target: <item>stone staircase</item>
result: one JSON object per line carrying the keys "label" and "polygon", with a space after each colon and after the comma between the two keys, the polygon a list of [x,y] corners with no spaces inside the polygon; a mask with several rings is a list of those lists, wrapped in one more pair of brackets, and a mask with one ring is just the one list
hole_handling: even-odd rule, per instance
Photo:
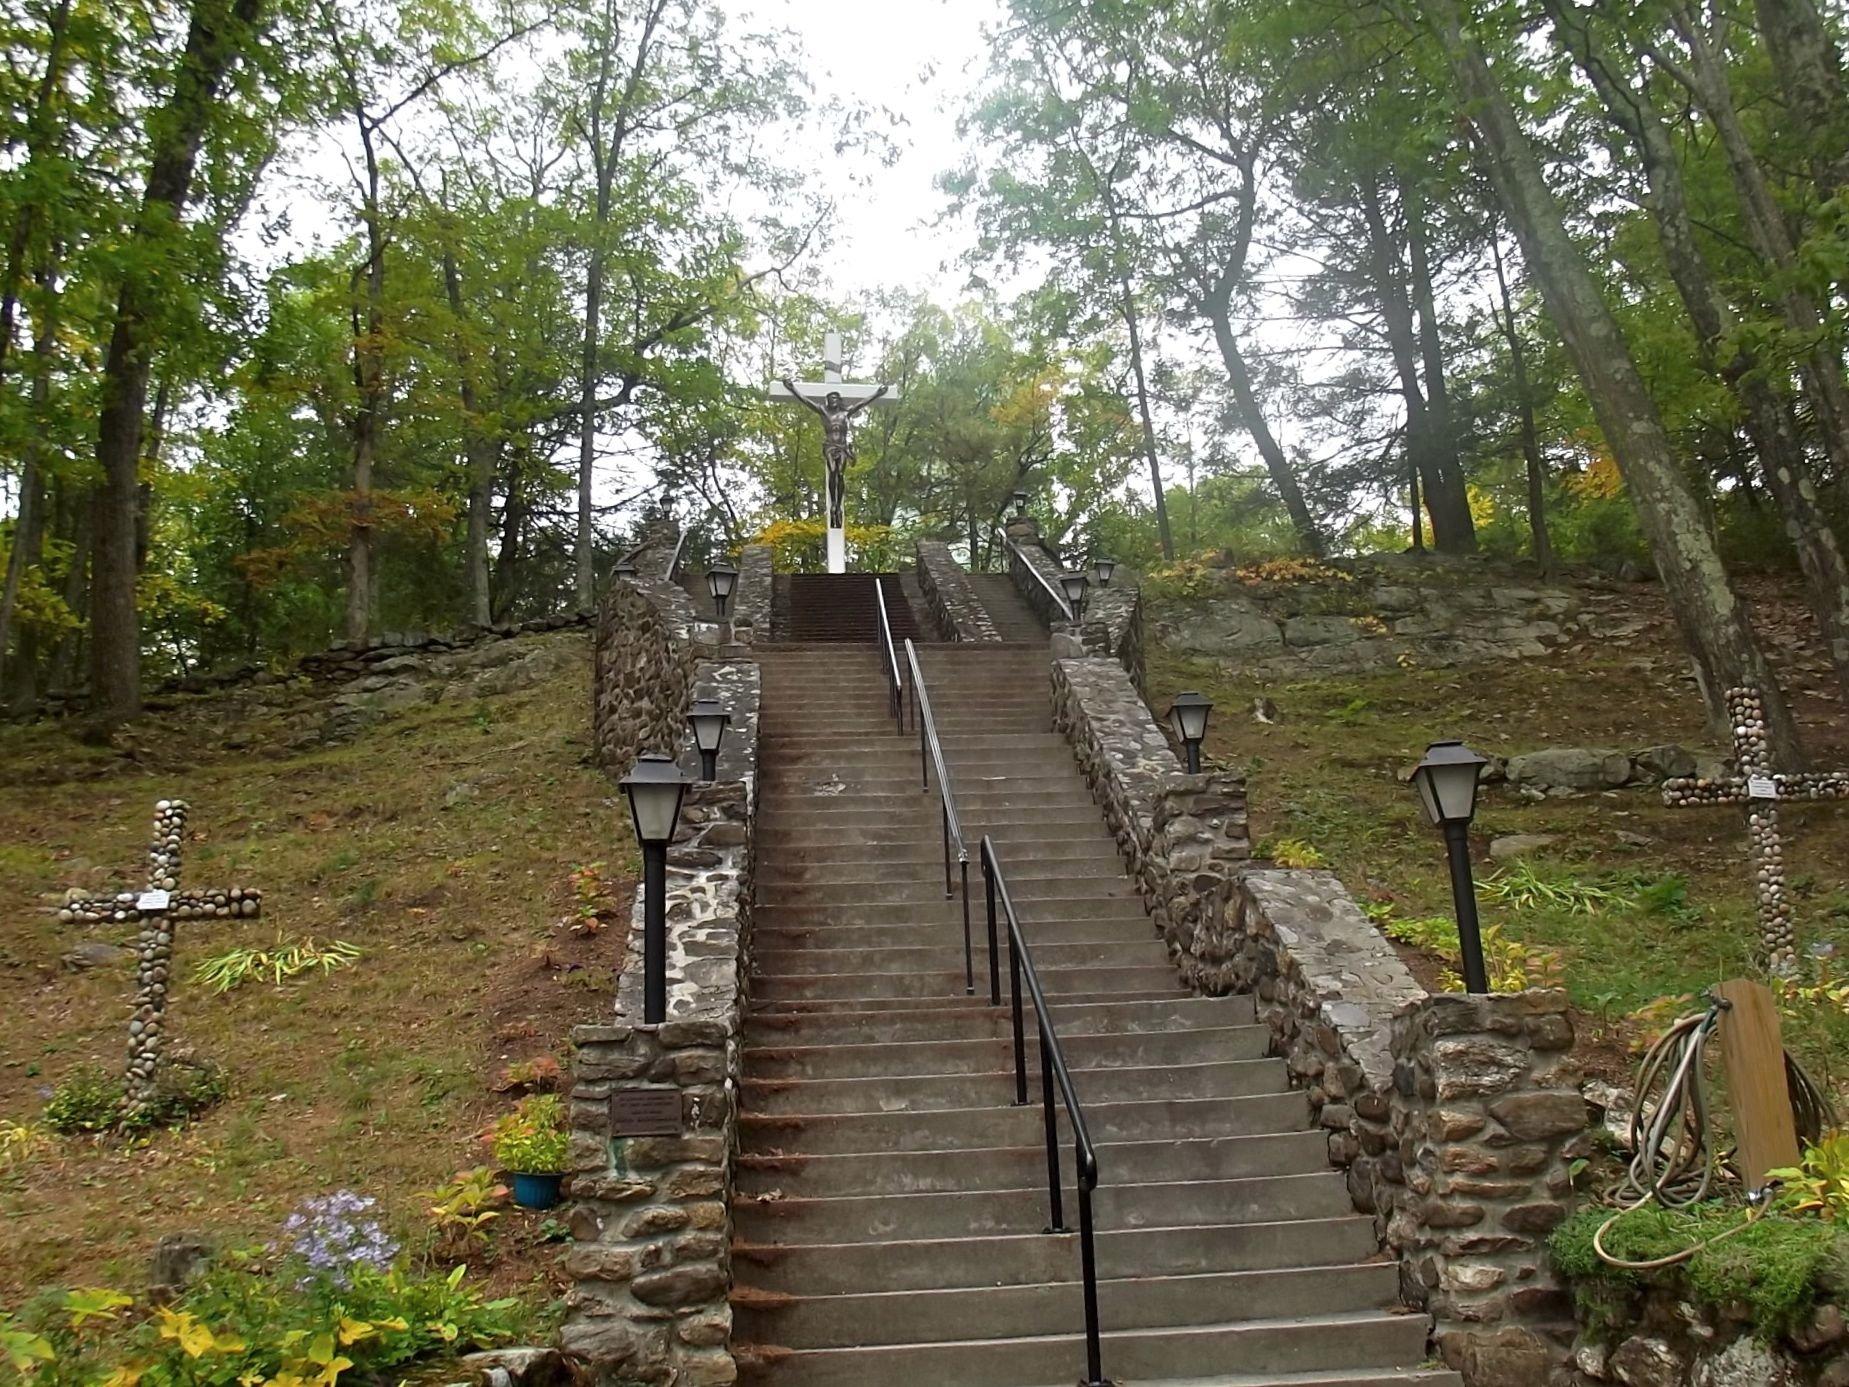
{"label": "stone staircase", "polygon": [[[760,646],[763,692],[753,1008],[747,1021],[735,1259],[735,1343],[750,1381],[781,1387],[1028,1387],[1078,1380],[1084,1361],[1076,1233],[1049,1235],[1037,1055],[1029,1055],[1031,1104],[1015,1108],[1004,961],[1004,1006],[989,1007],[978,838],[995,838],[1099,1149],[1102,1180],[1096,1199],[1104,1371],[1121,1386],[1313,1387],[1456,1384],[1454,1374],[1424,1368],[1426,1319],[1396,1308],[1397,1268],[1378,1256],[1371,1220],[1355,1214],[1301,1093],[1292,1091],[1247,998],[1199,999],[1180,989],[1063,739],[1050,732],[1045,646],[936,646],[920,649],[970,843],[977,996],[966,995],[960,900],[946,900],[937,795],[920,793],[918,737],[895,732],[880,661],[870,645]],[[1072,1181],[1071,1140],[1062,1136],[1063,1176]]]}
{"label": "stone staircase", "polygon": [[779,638],[798,643],[829,642],[870,643],[876,626],[875,584],[882,589],[895,642],[924,639],[924,632],[913,609],[905,578],[896,574],[852,574],[787,574],[787,613],[779,631]]}
{"label": "stone staircase", "polygon": [[1003,640],[1011,642],[1044,642],[1048,636],[1047,628],[1019,593],[1010,574],[1004,573],[975,573],[967,576],[970,584],[990,616]]}

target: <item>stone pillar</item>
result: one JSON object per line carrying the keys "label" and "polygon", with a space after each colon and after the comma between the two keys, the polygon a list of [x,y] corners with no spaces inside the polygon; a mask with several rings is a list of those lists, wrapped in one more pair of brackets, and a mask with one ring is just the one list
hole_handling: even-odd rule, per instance
{"label": "stone pillar", "polygon": [[1403,1295],[1435,1316],[1434,1340],[1446,1362],[1475,1387],[1544,1380],[1572,1340],[1571,1300],[1549,1267],[1544,1241],[1573,1206],[1571,1163],[1589,1151],[1588,1113],[1570,1050],[1574,1038],[1565,994],[1558,990],[1482,996],[1435,994],[1402,1010],[1392,1025],[1394,1088],[1390,1126],[1397,1143],[1397,1172],[1403,1181],[1388,1222],[1388,1240],[1401,1257]]}

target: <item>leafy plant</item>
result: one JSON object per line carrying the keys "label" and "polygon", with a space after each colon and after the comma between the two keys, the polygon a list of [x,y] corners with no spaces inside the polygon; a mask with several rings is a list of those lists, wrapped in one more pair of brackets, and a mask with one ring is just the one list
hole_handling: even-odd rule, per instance
{"label": "leafy plant", "polygon": [[318,968],[324,975],[338,969],[350,966],[361,957],[361,950],[353,944],[339,940],[323,945],[311,936],[286,943],[280,936],[270,948],[242,947],[230,949],[201,961],[194,971],[195,981],[211,986],[215,993],[222,994],[249,981],[267,979],[275,985]]}
{"label": "leafy plant", "polygon": [[1798,1167],[1768,1171],[1769,1178],[1783,1182],[1778,1207],[1795,1214],[1813,1213],[1830,1222],[1849,1221],[1849,1135],[1834,1132],[1803,1152]]}
{"label": "leafy plant", "polygon": [[574,900],[574,921],[571,927],[574,933],[593,935],[601,932],[608,920],[618,915],[618,908],[611,898],[604,874],[607,866],[602,862],[578,865],[569,874]]}
{"label": "leafy plant", "polygon": [[44,1110],[43,1119],[52,1130],[64,1134],[98,1133],[113,1129],[120,1119],[125,1093],[124,1080],[95,1066],[85,1066],[71,1072],[55,1088]]}
{"label": "leafy plant", "polygon": [[[1481,928],[1485,966],[1491,991],[1508,992],[1559,985],[1564,969],[1558,952],[1527,945],[1507,938],[1498,924]],[[1455,966],[1461,958],[1461,945],[1456,924],[1446,917],[1395,918],[1389,915],[1376,920],[1387,937],[1434,954]],[[1448,991],[1464,991],[1464,979],[1453,966],[1441,972],[1441,985]]]}
{"label": "leafy plant", "polygon": [[513,1112],[506,1114],[493,1128],[492,1145],[494,1157],[505,1170],[524,1174],[557,1174],[564,1170],[568,1147],[562,1099],[556,1094],[534,1094],[522,1099]]}
{"label": "leafy plant", "polygon": [[446,1184],[424,1194],[430,1200],[429,1213],[437,1233],[436,1255],[446,1260],[459,1260],[489,1243],[487,1226],[501,1216],[495,1206],[508,1195],[507,1187],[496,1181],[489,1167],[477,1167],[456,1173]]}
{"label": "leafy plant", "polygon": [[0,1171],[4,1171],[32,1160],[43,1154],[52,1143],[45,1129],[35,1124],[22,1124],[0,1118]]}
{"label": "leafy plant", "polygon": [[1570,878],[1550,877],[1541,873],[1531,864],[1519,861],[1486,877],[1481,883],[1481,893],[1486,900],[1520,909],[1553,909],[1573,914],[1592,915],[1624,900],[1623,894],[1610,888]]}
{"label": "leafy plant", "polygon": [[1286,836],[1279,836],[1259,845],[1257,855],[1287,868],[1308,869],[1328,867],[1328,861],[1315,846],[1302,839]]}

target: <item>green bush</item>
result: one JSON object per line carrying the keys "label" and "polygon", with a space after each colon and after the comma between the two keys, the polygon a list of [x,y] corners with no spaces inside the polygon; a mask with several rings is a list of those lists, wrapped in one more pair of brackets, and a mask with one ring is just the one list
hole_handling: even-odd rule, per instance
{"label": "green bush", "polygon": [[1756,1334],[1773,1339],[1799,1324],[1822,1292],[1840,1284],[1849,1237],[1823,1221],[1770,1214],[1749,1221],[1748,1210],[1711,1202],[1682,1213],[1650,1205],[1625,1213],[1605,1232],[1605,1251],[1625,1261],[1652,1261],[1706,1243],[1687,1260],[1658,1270],[1636,1271],[1612,1266],[1598,1256],[1593,1236],[1613,1214],[1609,1209],[1587,1209],[1571,1217],[1550,1237],[1549,1250],[1555,1266],[1572,1283],[1588,1320],[1609,1323],[1638,1288],[1662,1284],[1698,1303],[1717,1308],[1746,1306]]}
{"label": "green bush", "polygon": [[96,1133],[113,1129],[120,1119],[124,1090],[123,1080],[96,1067],[88,1066],[72,1071],[55,1089],[44,1110],[44,1121],[55,1131],[64,1134]]}

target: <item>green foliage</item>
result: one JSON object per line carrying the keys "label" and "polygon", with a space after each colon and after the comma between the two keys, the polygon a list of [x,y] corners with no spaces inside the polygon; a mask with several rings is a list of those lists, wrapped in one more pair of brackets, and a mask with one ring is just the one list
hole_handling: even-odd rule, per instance
{"label": "green foliage", "polygon": [[503,1116],[493,1128],[492,1145],[494,1157],[504,1170],[528,1174],[557,1174],[564,1170],[568,1147],[562,1099],[556,1093],[530,1094],[521,1100],[514,1111]]}
{"label": "green foliage", "polygon": [[1849,1136],[1836,1131],[1804,1151],[1798,1167],[1768,1171],[1768,1179],[1781,1182],[1778,1206],[1794,1214],[1813,1213],[1831,1223],[1849,1221]]}
{"label": "green foliage", "polygon": [[1718,1309],[1746,1306],[1757,1334],[1771,1339],[1799,1324],[1821,1292],[1838,1284],[1847,1235],[1819,1220],[1771,1213],[1760,1216],[1738,1207],[1713,1202],[1682,1213],[1649,1205],[1622,1214],[1603,1235],[1603,1246],[1613,1257],[1632,1262],[1650,1261],[1697,1249],[1689,1259],[1661,1270],[1633,1271],[1611,1266],[1599,1257],[1592,1240],[1613,1213],[1610,1209],[1588,1208],[1573,1215],[1550,1236],[1549,1251],[1555,1265],[1572,1284],[1584,1310],[1607,1323],[1635,1289],[1649,1280],[1668,1285],[1701,1304]]}
{"label": "green foliage", "polygon": [[1302,869],[1315,869],[1326,868],[1329,864],[1325,856],[1312,844],[1300,838],[1285,836],[1278,836],[1259,843],[1255,849],[1255,856],[1273,861],[1282,867]]}
{"label": "green foliage", "polygon": [[113,1129],[120,1118],[125,1089],[122,1079],[97,1067],[82,1067],[67,1075],[55,1088],[43,1111],[43,1120],[53,1130],[62,1134],[97,1133]]}
{"label": "green foliage", "polygon": [[354,1381],[389,1378],[419,1360],[505,1342],[517,1329],[515,1301],[486,1301],[478,1289],[464,1284],[464,1267],[420,1277],[398,1267],[382,1270],[362,1266],[341,1286],[287,1261],[268,1273],[254,1254],[237,1254],[212,1271],[174,1306],[137,1307],[130,1296],[105,1288],[43,1293],[12,1318],[0,1313],[0,1354],[38,1387],[166,1387],[331,1387],[349,1373]]}
{"label": "green foliage", "polygon": [[221,994],[252,980],[267,979],[275,986],[291,978],[319,969],[324,975],[351,965],[361,957],[361,950],[350,942],[336,940],[324,945],[311,937],[289,942],[279,938],[270,947],[240,946],[213,955],[201,961],[195,969],[194,980],[211,986],[215,993]]}
{"label": "green foliage", "polygon": [[1622,903],[1624,899],[1621,891],[1560,873],[1546,871],[1525,861],[1518,861],[1485,877],[1479,884],[1480,895],[1486,900],[1518,909],[1553,909],[1581,915],[1593,915]]}
{"label": "green foliage", "polygon": [[442,1186],[426,1193],[429,1214],[436,1237],[435,1255],[445,1261],[461,1260],[489,1243],[488,1225],[500,1218],[499,1206],[508,1194],[507,1187],[498,1182],[488,1167],[476,1167],[458,1173]]}

